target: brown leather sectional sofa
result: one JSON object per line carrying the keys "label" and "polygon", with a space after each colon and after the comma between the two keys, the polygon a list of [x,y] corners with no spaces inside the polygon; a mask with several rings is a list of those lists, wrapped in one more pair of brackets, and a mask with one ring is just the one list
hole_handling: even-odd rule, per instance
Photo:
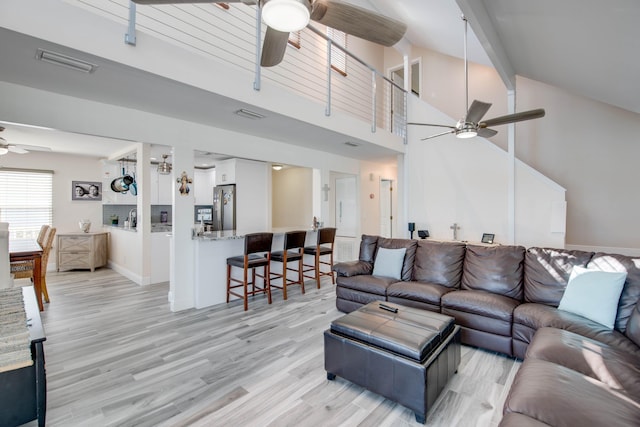
{"label": "brown leather sectional sofa", "polygon": [[[461,327],[463,343],[525,359],[515,379],[504,407],[502,426],[583,425],[640,425],[640,305],[640,259],[622,255],[546,248],[525,248],[521,246],[486,246],[426,240],[392,239],[363,235],[358,261],[335,264],[337,304],[339,311],[350,312],[374,300],[389,301],[453,316]],[[576,314],[557,309],[574,266],[613,271],[626,271],[627,277],[619,302],[614,330]],[[378,248],[406,249],[400,280],[372,275]]]}

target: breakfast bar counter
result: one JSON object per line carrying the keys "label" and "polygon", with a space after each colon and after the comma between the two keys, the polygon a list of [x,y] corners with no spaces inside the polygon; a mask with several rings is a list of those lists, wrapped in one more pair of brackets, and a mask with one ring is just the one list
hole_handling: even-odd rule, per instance
{"label": "breakfast bar counter", "polygon": [[[260,232],[274,232],[272,250],[282,250],[285,232],[305,229],[307,233],[305,245],[316,245],[316,231],[307,227],[283,227],[266,230],[231,230],[217,231],[194,234],[193,239],[195,247],[194,256],[195,286],[195,308],[202,308],[226,302],[226,258],[234,256],[242,255],[244,250],[244,236],[249,233]],[[280,263],[275,263],[275,272],[280,267]]]}

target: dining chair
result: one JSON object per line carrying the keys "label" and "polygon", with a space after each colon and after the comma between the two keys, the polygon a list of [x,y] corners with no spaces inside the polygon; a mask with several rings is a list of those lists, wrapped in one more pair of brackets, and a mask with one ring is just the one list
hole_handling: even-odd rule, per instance
{"label": "dining chair", "polygon": [[[272,303],[270,284],[270,272],[271,250],[273,237],[273,233],[251,233],[244,236],[244,254],[242,255],[227,258],[227,303],[229,303],[231,294],[244,300],[244,311],[248,310],[248,296],[253,296],[259,293],[266,293],[268,300],[268,304]],[[243,279],[241,280],[232,277],[232,267],[243,269]],[[256,286],[256,277],[262,278],[264,284],[261,288]],[[263,271],[262,275],[256,273],[256,269],[262,267]],[[238,288],[242,288],[242,294],[233,290]],[[248,280],[248,273],[251,269],[251,281]],[[251,291],[247,288],[251,284]],[[232,282],[237,284],[232,286]]]}
{"label": "dining chair", "polygon": [[[57,229],[53,227],[46,226],[47,230],[45,231],[42,243],[39,242],[43,250],[41,258],[41,291],[45,302],[49,303],[50,300],[46,283],[46,275],[49,256],[54,240]],[[18,261],[10,264],[10,269],[15,279],[30,278],[33,282],[33,272],[34,266],[32,261]]]}
{"label": "dining chair", "polygon": [[[314,264],[304,264],[305,267],[310,267],[304,270],[305,273],[313,271],[314,275],[304,275],[304,277],[315,279],[317,284],[317,288],[319,289],[321,276],[331,276],[332,284],[335,284],[335,277],[332,269],[333,263],[333,256],[334,244],[336,232],[336,228],[326,227],[328,228],[321,228],[317,230],[317,241],[315,246],[306,246],[304,249],[304,254],[314,256]],[[328,266],[328,271],[322,271],[322,265]],[[329,257],[329,261],[324,260],[321,258],[327,256]]]}
{"label": "dining chair", "polygon": [[[282,273],[275,272],[271,268],[271,279],[282,279],[281,285],[274,284],[271,280],[271,286],[283,290],[283,299],[287,301],[287,286],[298,284],[301,286],[301,292],[305,294],[303,271],[303,252],[306,236],[306,231],[291,231],[284,234],[284,242],[282,251],[275,251],[271,253],[271,262],[278,262],[282,263]],[[290,279],[287,275],[288,271],[297,272],[297,279]]]}

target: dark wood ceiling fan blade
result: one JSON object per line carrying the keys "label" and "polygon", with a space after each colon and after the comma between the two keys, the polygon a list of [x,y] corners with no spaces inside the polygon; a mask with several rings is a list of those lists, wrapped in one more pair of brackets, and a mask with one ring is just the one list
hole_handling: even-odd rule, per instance
{"label": "dark wood ceiling fan blade", "polygon": [[451,130],[451,131],[444,132],[429,136],[421,139],[422,141],[434,138],[448,134],[451,134],[455,132],[455,130]]}
{"label": "dark wood ceiling fan blade", "polygon": [[407,125],[429,126],[436,127],[443,127],[452,129],[456,129],[456,127],[454,126],[444,125],[436,124],[420,123],[412,122],[408,122]]}
{"label": "dark wood ceiling fan blade", "polygon": [[507,115],[489,119],[479,123],[479,127],[483,128],[506,124],[540,118],[545,116],[545,110],[541,108],[540,109],[536,109]]}
{"label": "dark wood ceiling fan blade", "polygon": [[467,122],[478,123],[483,116],[484,116],[491,106],[493,104],[483,102],[476,100],[474,100],[468,110],[465,120]]}
{"label": "dark wood ceiling fan blade", "polygon": [[282,32],[267,26],[267,30],[264,39],[261,57],[261,66],[265,67],[269,67],[277,65],[283,60],[286,50],[289,36],[289,32]]}
{"label": "dark wood ceiling fan blade", "polygon": [[405,24],[399,21],[384,16],[363,8],[346,3],[330,0],[316,0],[312,6],[311,19],[315,21],[335,29],[372,42],[385,46],[392,46],[398,42],[404,35],[407,29]]}
{"label": "dark wood ceiling fan blade", "polygon": [[492,129],[486,128],[479,128],[477,131],[478,136],[482,137],[487,138],[491,137],[497,134],[498,132]]}

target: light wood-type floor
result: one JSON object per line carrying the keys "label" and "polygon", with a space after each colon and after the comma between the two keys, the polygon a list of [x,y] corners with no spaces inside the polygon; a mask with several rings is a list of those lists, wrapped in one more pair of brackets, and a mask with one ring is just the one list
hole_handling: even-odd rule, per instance
{"label": "light wood-type floor", "polygon": [[[176,313],[170,312],[167,300],[168,284],[141,287],[109,269],[103,268],[92,273],[80,271],[48,273],[47,279],[51,300],[42,316],[46,332],[45,352],[48,387],[47,426],[418,426],[411,411],[339,378],[328,382],[323,366],[323,332],[332,320],[342,315],[335,307],[335,291],[329,280],[318,290],[309,282],[305,296],[297,287],[290,288],[289,301],[283,301],[281,291],[275,291],[272,306],[260,297],[250,301],[248,313],[238,303]],[[495,426],[500,420],[504,399],[520,363],[512,359],[463,345],[460,368],[428,415],[427,424],[433,426]]]}

